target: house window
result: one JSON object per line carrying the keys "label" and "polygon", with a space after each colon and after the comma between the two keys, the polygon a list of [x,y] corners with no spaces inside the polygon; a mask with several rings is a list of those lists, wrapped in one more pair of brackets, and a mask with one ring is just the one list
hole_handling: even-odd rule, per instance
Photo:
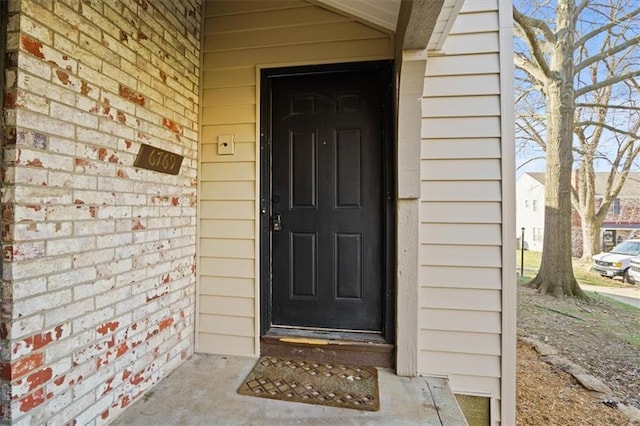
{"label": "house window", "polygon": [[535,213],[538,209],[537,201],[539,200],[532,200],[532,209]]}
{"label": "house window", "polygon": [[543,235],[542,228],[538,228],[534,227],[532,228],[533,236],[533,241],[536,242],[542,242],[543,240]]}
{"label": "house window", "polygon": [[608,212],[611,213],[616,214],[620,214],[620,200],[621,199],[617,198],[610,204]]}
{"label": "house window", "polygon": [[524,201],[524,206],[525,208],[529,208],[529,201],[530,200],[526,199]]}

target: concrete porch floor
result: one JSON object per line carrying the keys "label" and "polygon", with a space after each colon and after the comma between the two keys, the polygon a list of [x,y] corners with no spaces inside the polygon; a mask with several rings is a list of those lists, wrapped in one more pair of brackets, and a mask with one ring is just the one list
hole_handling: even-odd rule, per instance
{"label": "concrete porch floor", "polygon": [[425,377],[406,378],[397,376],[389,369],[379,369],[380,411],[371,412],[273,400],[239,395],[235,392],[258,360],[253,358],[229,357],[195,354],[171,374],[142,396],[114,421],[114,425],[288,425],[296,424],[315,425],[449,425],[458,426],[467,424],[461,411],[445,379]]}

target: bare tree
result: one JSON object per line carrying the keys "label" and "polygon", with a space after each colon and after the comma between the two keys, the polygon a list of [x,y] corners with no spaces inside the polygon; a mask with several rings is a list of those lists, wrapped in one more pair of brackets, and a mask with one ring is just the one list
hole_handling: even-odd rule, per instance
{"label": "bare tree", "polygon": [[[545,232],[541,268],[530,284],[544,293],[584,297],[573,275],[571,259],[571,209],[572,202],[582,219],[585,240],[591,254],[599,244],[599,227],[610,205],[619,192],[638,152],[638,111],[633,101],[638,93],[633,78],[640,75],[640,62],[637,57],[640,25],[638,18],[640,8],[636,0],[542,0],[538,0],[514,6],[514,17],[517,40],[514,58],[521,85],[518,99],[526,112],[518,117],[518,136],[541,147],[546,155],[545,190]],[[596,207],[595,178],[596,163],[608,160],[611,171],[602,201]],[[573,182],[574,153],[579,165]]]}

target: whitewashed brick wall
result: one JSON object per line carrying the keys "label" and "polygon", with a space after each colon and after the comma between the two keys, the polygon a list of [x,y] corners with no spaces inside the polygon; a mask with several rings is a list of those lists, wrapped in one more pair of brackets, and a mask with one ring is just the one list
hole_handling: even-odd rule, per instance
{"label": "whitewashed brick wall", "polygon": [[[8,4],[8,28],[5,80],[5,129],[2,198],[2,303],[0,333],[2,339],[0,421],[15,424],[105,424],[193,353],[195,284],[196,185],[199,78],[200,0],[10,0]],[[142,142],[184,156],[178,176],[132,167]]]}

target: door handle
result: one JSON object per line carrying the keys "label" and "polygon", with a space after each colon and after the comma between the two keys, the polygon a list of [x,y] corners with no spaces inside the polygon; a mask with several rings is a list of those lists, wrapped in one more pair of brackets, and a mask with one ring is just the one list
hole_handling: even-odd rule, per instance
{"label": "door handle", "polygon": [[275,212],[272,217],[272,231],[276,232],[280,232],[282,229],[282,216],[279,212]]}

